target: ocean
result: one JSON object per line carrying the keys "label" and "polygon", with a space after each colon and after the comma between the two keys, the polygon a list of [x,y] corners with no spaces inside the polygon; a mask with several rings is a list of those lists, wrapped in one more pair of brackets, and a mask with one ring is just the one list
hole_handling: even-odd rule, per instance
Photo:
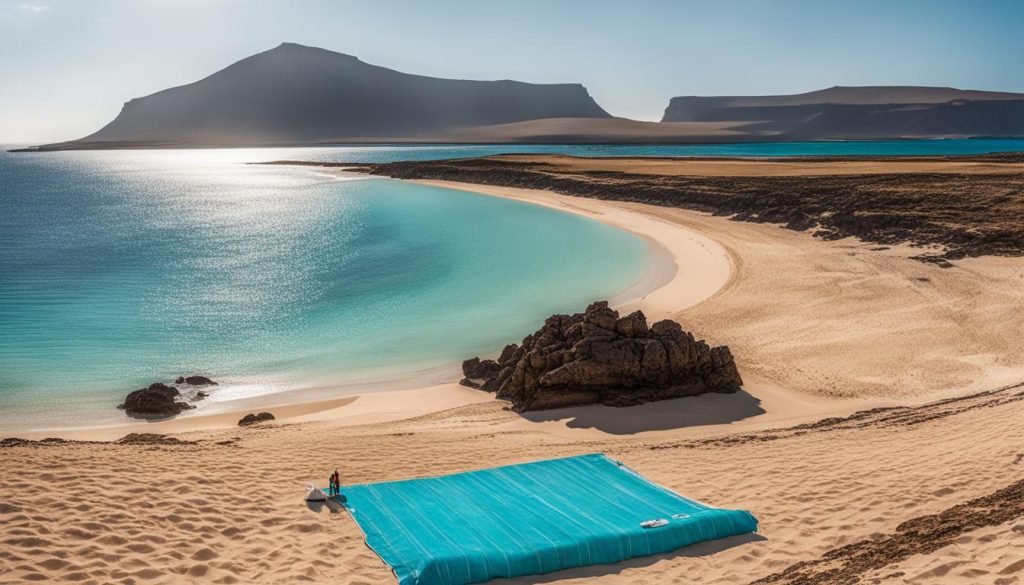
{"label": "ocean", "polygon": [[616,295],[645,277],[649,269],[647,243],[638,237],[585,218],[519,202],[384,179],[345,179],[308,169],[252,166],[238,162],[255,153],[198,151],[0,154],[0,431],[117,423],[126,417],[114,407],[133,389],[197,371],[222,382],[199,410],[212,411],[236,400],[283,391],[302,391],[301,400],[340,391],[364,391],[376,382],[435,376],[451,380],[462,359],[494,351],[536,329],[550,313],[580,311],[588,302]]}
{"label": "ocean", "polygon": [[953,154],[1024,150],[1024,140],[950,140],[931,141],[662,146],[387,146],[262,149],[0,153],[0,432],[109,424],[127,421],[115,407],[130,390],[185,374],[202,373],[222,382],[196,412],[211,412],[289,392],[297,401],[367,391],[386,385],[453,379],[463,358],[490,353],[536,329],[548,314],[581,310],[590,301],[617,296],[647,276],[653,264],[648,244],[638,237],[585,218],[519,202],[379,178],[343,177],[315,169],[248,165],[244,163],[284,159],[367,162],[467,157],[507,152],[553,152],[589,156],[628,155],[772,156],[862,154]]}

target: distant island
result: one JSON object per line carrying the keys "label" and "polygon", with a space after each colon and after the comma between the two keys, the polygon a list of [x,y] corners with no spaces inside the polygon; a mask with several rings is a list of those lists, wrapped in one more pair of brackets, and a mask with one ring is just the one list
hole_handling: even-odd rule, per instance
{"label": "distant island", "polygon": [[363,62],[351,55],[285,42],[274,49],[248,57],[195,83],[169,89],[127,102],[117,118],[98,131],[79,140],[43,146],[47,149],[230,146],[376,141],[446,132],[459,128],[503,124],[546,118],[611,118],[579,84],[540,85],[507,80],[495,81],[450,80],[407,74]]}
{"label": "distant island", "polygon": [[602,108],[581,84],[535,84],[509,80],[483,81],[442,79],[404,73],[365,63],[353,56],[292,43],[285,44],[242,60],[201,80],[128,101],[117,118],[93,134],[80,139],[34,147],[29,150],[275,146],[357,143],[674,143],[1024,136],[1024,94],[907,86],[837,87],[803,94],[776,96],[672,97],[661,122],[646,122],[614,117]]}
{"label": "distant island", "polygon": [[754,133],[766,133],[806,140],[963,137],[1003,137],[1024,135],[1024,94],[967,90],[939,87],[895,86],[866,86],[862,87],[835,87],[796,95],[707,97],[691,96],[673,98],[663,116],[662,122],[746,123],[745,130]]}

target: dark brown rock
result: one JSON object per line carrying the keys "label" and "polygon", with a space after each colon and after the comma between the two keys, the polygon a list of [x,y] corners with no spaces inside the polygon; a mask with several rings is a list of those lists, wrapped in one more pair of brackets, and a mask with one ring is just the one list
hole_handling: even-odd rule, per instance
{"label": "dark brown rock", "polygon": [[247,426],[258,423],[275,419],[274,415],[268,412],[262,412],[258,414],[248,414],[238,421],[238,426]]}
{"label": "dark brown rock", "polygon": [[636,311],[618,320],[615,328],[617,333],[625,337],[638,337],[646,335],[648,331],[646,319],[642,312]]}
{"label": "dark brown rock", "polygon": [[664,319],[649,328],[645,316],[639,310],[622,318],[603,301],[592,304],[582,314],[550,316],[540,330],[526,337],[521,344],[507,346],[498,361],[475,358],[463,362],[464,384],[496,392],[498,397],[512,402],[514,411],[526,411],[598,403],[614,406],[625,406],[710,392],[729,393],[739,390],[742,382],[728,347],[711,347],[684,331],[678,323]]}
{"label": "dark brown rock", "polygon": [[123,408],[129,416],[145,418],[158,418],[174,416],[192,407],[176,399],[181,395],[176,388],[160,383],[154,383],[148,387],[134,391],[128,394],[123,404],[118,407]]}
{"label": "dark brown rock", "polygon": [[132,445],[178,445],[195,444],[195,441],[187,441],[161,434],[147,433],[131,433],[115,441],[113,443]]}
{"label": "dark brown rock", "polygon": [[191,375],[193,376],[179,377],[176,381],[177,385],[183,383],[194,386],[213,385],[217,385],[217,383],[208,377],[197,375]]}
{"label": "dark brown rock", "polygon": [[481,388],[484,380],[495,377],[501,368],[498,362],[488,359],[482,360],[478,357],[474,357],[463,362],[462,368],[465,378],[460,382],[464,385],[476,388]]}

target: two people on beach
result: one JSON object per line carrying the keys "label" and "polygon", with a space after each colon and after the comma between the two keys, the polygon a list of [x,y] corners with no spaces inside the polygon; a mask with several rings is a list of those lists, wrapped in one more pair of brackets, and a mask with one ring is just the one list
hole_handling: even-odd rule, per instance
{"label": "two people on beach", "polygon": [[336,470],[329,476],[329,497],[340,496],[340,473]]}

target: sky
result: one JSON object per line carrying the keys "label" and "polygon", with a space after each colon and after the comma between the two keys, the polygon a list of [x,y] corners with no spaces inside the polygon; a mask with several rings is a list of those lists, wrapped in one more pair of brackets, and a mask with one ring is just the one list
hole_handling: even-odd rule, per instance
{"label": "sky", "polygon": [[361,0],[0,0],[0,141],[7,143],[59,141],[88,135],[114,118],[126,100],[198,80],[240,59],[289,41],[356,55],[366,62],[416,74],[465,79],[511,79],[540,83],[580,82],[612,115],[658,121],[672,96],[797,93],[837,85],[928,85],[1024,92],[1024,0],[880,1],[767,0],[661,1],[641,0]]}

